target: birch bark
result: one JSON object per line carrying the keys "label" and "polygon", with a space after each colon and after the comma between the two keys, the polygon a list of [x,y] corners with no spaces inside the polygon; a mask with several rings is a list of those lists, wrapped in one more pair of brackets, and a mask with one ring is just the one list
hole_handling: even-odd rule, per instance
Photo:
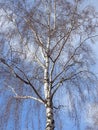
{"label": "birch bark", "polygon": [[54,126],[53,111],[53,106],[51,96],[51,88],[49,87],[51,87],[49,83],[49,71],[48,73],[49,69],[49,58],[47,54],[45,56],[45,61],[46,65],[45,63],[44,76],[44,90],[45,98],[46,104],[45,102],[46,112],[46,130],[54,130]]}

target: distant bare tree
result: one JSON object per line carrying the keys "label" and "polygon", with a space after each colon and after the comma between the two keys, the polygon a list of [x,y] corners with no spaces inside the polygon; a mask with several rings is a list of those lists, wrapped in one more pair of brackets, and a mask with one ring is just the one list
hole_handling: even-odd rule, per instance
{"label": "distant bare tree", "polygon": [[[19,99],[31,99],[37,102],[42,104],[46,109],[42,108],[47,112],[44,113],[46,117],[46,126],[45,130],[53,130],[58,127],[54,124],[56,124],[55,111],[66,107],[69,111],[70,116],[77,119],[79,111],[78,108],[81,107],[82,103],[88,99],[88,95],[90,99],[93,94],[92,101],[97,88],[96,87],[95,83],[96,77],[91,70],[91,67],[94,63],[91,43],[93,42],[95,37],[97,37],[96,30],[98,25],[97,14],[92,6],[82,7],[82,0],[73,0],[69,1],[65,0],[39,0],[35,1],[17,0],[6,0],[0,3],[0,20],[1,18],[0,27],[0,68],[2,83],[1,89],[1,93],[9,90],[5,93],[8,98],[5,98],[6,106],[4,117],[0,112],[1,123],[0,126],[1,129],[7,129],[8,126],[7,123],[10,116],[10,111],[12,110],[15,117],[16,130],[20,129],[18,125],[21,121],[22,102],[24,101]],[[30,105],[26,104],[28,107],[27,117],[30,116],[29,112],[33,111],[33,106],[30,101]],[[62,104],[62,99],[64,96],[66,100],[67,99],[65,103]],[[12,96],[8,95],[10,90],[11,90],[14,95]],[[25,121],[25,125],[28,126],[29,121]],[[40,107],[37,103],[36,108]],[[33,126],[31,125],[31,126],[33,130]],[[61,92],[61,96],[59,95]]]}

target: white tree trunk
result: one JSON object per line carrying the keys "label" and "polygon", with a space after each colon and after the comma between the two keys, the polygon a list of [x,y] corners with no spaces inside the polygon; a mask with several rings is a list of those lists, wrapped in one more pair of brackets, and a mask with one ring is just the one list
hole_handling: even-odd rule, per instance
{"label": "white tree trunk", "polygon": [[53,105],[51,99],[49,99],[51,98],[47,99],[46,108],[46,130],[54,130],[54,126],[55,128],[54,123],[53,110]]}
{"label": "white tree trunk", "polygon": [[45,63],[44,76],[44,91],[46,103],[45,105],[46,109],[46,130],[54,130],[54,126],[53,111],[53,106],[51,98],[51,87],[49,81],[49,58],[47,54],[46,53],[45,60],[46,65]]}

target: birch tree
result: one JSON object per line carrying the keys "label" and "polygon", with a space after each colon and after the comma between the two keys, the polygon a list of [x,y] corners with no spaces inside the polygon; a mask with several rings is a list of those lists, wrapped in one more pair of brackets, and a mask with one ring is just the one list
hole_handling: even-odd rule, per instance
{"label": "birch tree", "polygon": [[[32,102],[35,101],[44,106],[45,108],[46,123],[45,130],[53,130],[58,128],[55,124],[57,118],[54,118],[55,112],[53,111],[59,110],[65,107],[72,112],[72,116],[77,118],[77,105],[81,106],[82,103],[89,99],[88,98],[91,93],[93,95],[92,100],[94,99],[95,92],[97,88],[95,84],[96,80],[96,76],[91,70],[91,66],[95,64],[94,60],[94,56],[92,52],[92,48],[91,44],[97,36],[97,14],[95,11],[94,7],[89,5],[85,7],[82,0],[73,0],[69,1],[65,0],[39,0],[35,1],[17,0],[18,1],[13,0],[11,1],[5,0],[0,3],[0,20],[1,18],[0,27],[0,70],[2,75],[5,80],[7,87],[2,87],[1,92],[7,91],[11,91],[13,94],[13,100],[17,100],[18,104],[26,99],[32,99]],[[62,90],[62,98],[68,99],[66,103],[62,104],[62,100],[59,96],[59,94]],[[7,100],[7,104],[11,107],[12,102]],[[58,107],[55,102],[56,100],[59,101]],[[7,108],[7,118],[9,113]],[[1,113],[1,118],[4,118]],[[19,122],[18,118],[16,122]],[[18,111],[19,104],[17,108]],[[4,124],[0,124],[1,126]]]}

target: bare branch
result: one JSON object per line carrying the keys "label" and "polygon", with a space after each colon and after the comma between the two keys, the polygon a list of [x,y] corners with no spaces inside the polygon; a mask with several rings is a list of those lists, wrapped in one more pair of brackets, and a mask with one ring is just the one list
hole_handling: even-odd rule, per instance
{"label": "bare branch", "polygon": [[59,88],[62,84],[60,81],[56,86],[56,87],[51,96],[52,99],[54,95]]}
{"label": "bare branch", "polygon": [[76,52],[84,43],[85,42],[90,39],[94,37],[98,37],[98,35],[92,35],[94,36],[90,36],[86,38],[82,41],[80,43],[78,47],[76,47],[73,53],[68,60],[64,66],[61,72],[57,74],[59,75],[55,76],[54,80],[53,78],[53,83],[63,72],[64,74],[64,72],[66,68],[66,67],[73,58],[74,57]]}
{"label": "bare branch", "polygon": [[20,96],[18,95],[14,97],[17,99],[32,99],[39,102],[44,104],[45,103],[41,100],[32,96]]}
{"label": "bare branch", "polygon": [[16,73],[14,72],[17,78],[18,78],[23,82],[28,85],[32,86],[31,87],[39,98],[44,102],[43,98],[42,98],[35,88],[29,80],[27,79],[29,81],[26,81],[22,78]]}
{"label": "bare branch", "polygon": [[[6,63],[6,61],[3,58],[2,59],[0,59],[3,64],[5,64],[8,68],[10,68],[11,71],[12,71],[13,74],[24,83],[31,86],[31,87],[39,98],[40,98],[40,100],[42,100],[42,102],[44,102],[43,98],[40,96],[40,94],[37,92],[36,88],[32,84],[29,80],[25,74],[25,72],[24,74],[26,78],[26,80],[24,79],[23,78],[15,72],[15,70],[13,70],[13,68],[10,65]],[[22,70],[19,71],[23,72]],[[27,80],[27,81],[26,81]]]}
{"label": "bare branch", "polygon": [[63,108],[67,108],[66,107],[65,105],[61,105],[57,106],[53,106],[54,109],[59,110]]}
{"label": "bare branch", "polygon": [[[65,45],[68,39],[73,28],[74,27],[70,28],[70,32],[69,30],[68,33],[61,37],[57,42],[53,48],[52,47],[51,54],[52,54],[57,45],[66,37],[66,38],[63,44],[57,57],[59,57],[60,54],[64,45]],[[56,58],[54,61],[56,61],[58,59]],[[67,34],[67,38],[66,36]]]}
{"label": "bare branch", "polygon": [[47,49],[46,48],[41,40],[41,38],[40,37],[31,25],[29,21],[25,18],[24,19],[25,21],[28,25],[32,31],[39,46],[43,48],[43,49]]}
{"label": "bare branch", "polygon": [[8,86],[12,91],[15,95],[15,96],[19,96],[18,95],[13,87],[9,86]]}
{"label": "bare branch", "polygon": [[15,95],[14,97],[17,99],[32,99],[40,102],[41,103],[45,103],[43,101],[39,99],[32,96],[22,96],[21,94],[21,96],[17,94],[17,93],[13,87],[9,86],[8,86],[12,91]]}
{"label": "bare branch", "polygon": [[70,80],[81,73],[88,73],[94,76],[96,75],[94,73],[87,70],[82,70],[80,71],[70,75],[69,77],[65,78],[63,77],[59,82],[55,84],[52,88],[56,87],[53,92],[52,95],[52,99],[54,95],[59,88],[59,87],[63,85],[64,82]]}
{"label": "bare branch", "polygon": [[56,27],[56,0],[54,0],[54,31]]}
{"label": "bare branch", "polygon": [[38,55],[34,54],[35,59],[39,64],[42,68],[45,68],[44,64],[43,64],[37,56]]}

